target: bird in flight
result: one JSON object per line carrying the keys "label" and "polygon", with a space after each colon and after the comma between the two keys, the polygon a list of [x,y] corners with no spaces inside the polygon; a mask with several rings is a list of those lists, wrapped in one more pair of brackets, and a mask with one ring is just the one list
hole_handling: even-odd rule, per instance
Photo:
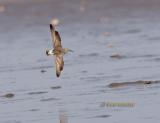
{"label": "bird in flight", "polygon": [[51,55],[55,57],[56,74],[57,77],[59,77],[61,73],[62,69],[63,71],[64,63],[63,58],[64,54],[68,53],[69,51],[71,52],[73,51],[67,48],[62,48],[61,42],[61,38],[58,32],[55,28],[54,24],[50,24],[51,35],[53,44],[53,48],[55,49],[46,50],[46,54],[47,56]]}

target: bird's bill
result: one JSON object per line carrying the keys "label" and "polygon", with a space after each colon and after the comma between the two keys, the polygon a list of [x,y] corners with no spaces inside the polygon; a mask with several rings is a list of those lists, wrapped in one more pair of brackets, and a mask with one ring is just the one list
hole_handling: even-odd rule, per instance
{"label": "bird's bill", "polygon": [[75,52],[73,50],[70,49],[67,51],[71,52]]}

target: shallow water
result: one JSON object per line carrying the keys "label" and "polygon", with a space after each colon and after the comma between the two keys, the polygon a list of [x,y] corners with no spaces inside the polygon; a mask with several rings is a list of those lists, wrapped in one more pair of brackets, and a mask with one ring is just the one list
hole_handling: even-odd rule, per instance
{"label": "shallow water", "polygon": [[[103,0],[97,1],[85,0],[81,1],[47,0],[24,1],[16,0],[12,1],[8,0],[1,0],[0,4],[6,7],[5,11],[0,13],[0,57],[1,55],[0,65],[0,123],[44,123],[59,122],[59,112],[64,109],[68,116],[68,123],[106,123],[106,121],[112,123],[121,123],[128,122],[132,123],[139,122],[151,123],[149,122],[159,123],[160,119],[159,114],[159,109],[160,99],[156,97],[160,96],[160,83],[152,84],[132,86],[127,86],[120,88],[109,88],[108,84],[119,82],[131,82],[141,80],[160,80],[160,54],[160,35],[159,37],[160,19],[160,3],[158,0],[148,1],[139,0],[135,1],[119,0]],[[60,78],[56,78],[54,67],[54,58],[45,56],[45,50],[52,48],[49,26],[49,22],[53,17],[57,17],[60,22],[58,29],[61,35],[63,46],[75,51],[64,56],[65,63],[64,70]],[[102,104],[107,102],[131,102],[135,104],[134,107],[103,107]],[[122,57],[109,57],[113,54],[117,54]],[[5,94],[15,94],[8,98]],[[104,35],[107,31],[110,35]]]}

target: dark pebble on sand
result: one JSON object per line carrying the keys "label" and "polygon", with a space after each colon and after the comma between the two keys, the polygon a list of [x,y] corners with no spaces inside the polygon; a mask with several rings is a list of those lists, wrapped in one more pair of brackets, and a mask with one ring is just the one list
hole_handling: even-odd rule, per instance
{"label": "dark pebble on sand", "polygon": [[13,98],[15,95],[13,93],[9,93],[2,96],[8,98]]}
{"label": "dark pebble on sand", "polygon": [[60,86],[52,86],[54,87],[49,87],[54,90],[56,89],[60,89],[62,87]]}
{"label": "dark pebble on sand", "polygon": [[41,101],[49,101],[60,100],[57,98],[48,98],[44,99],[39,100]]}
{"label": "dark pebble on sand", "polygon": [[41,74],[42,73],[48,72],[45,70],[41,70]]}
{"label": "dark pebble on sand", "polygon": [[93,117],[95,118],[107,118],[112,116],[110,115],[99,115],[97,116]]}
{"label": "dark pebble on sand", "polygon": [[151,84],[160,83],[160,81],[150,81],[142,80],[138,80],[140,81],[131,82],[127,82],[113,83],[112,83],[107,86],[111,88],[120,87],[128,86],[137,85],[142,85]]}
{"label": "dark pebble on sand", "polygon": [[126,57],[124,56],[123,56],[117,53],[113,53],[115,54],[110,55],[110,58],[121,59]]}
{"label": "dark pebble on sand", "polygon": [[34,95],[47,93],[49,92],[30,92],[27,94],[32,95]]}

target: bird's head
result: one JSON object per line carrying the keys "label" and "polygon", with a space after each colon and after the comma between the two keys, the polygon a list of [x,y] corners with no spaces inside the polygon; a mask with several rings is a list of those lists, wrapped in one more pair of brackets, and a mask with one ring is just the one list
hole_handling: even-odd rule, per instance
{"label": "bird's head", "polygon": [[52,49],[48,50],[46,50],[46,54],[47,56],[52,55],[54,55],[54,53]]}

